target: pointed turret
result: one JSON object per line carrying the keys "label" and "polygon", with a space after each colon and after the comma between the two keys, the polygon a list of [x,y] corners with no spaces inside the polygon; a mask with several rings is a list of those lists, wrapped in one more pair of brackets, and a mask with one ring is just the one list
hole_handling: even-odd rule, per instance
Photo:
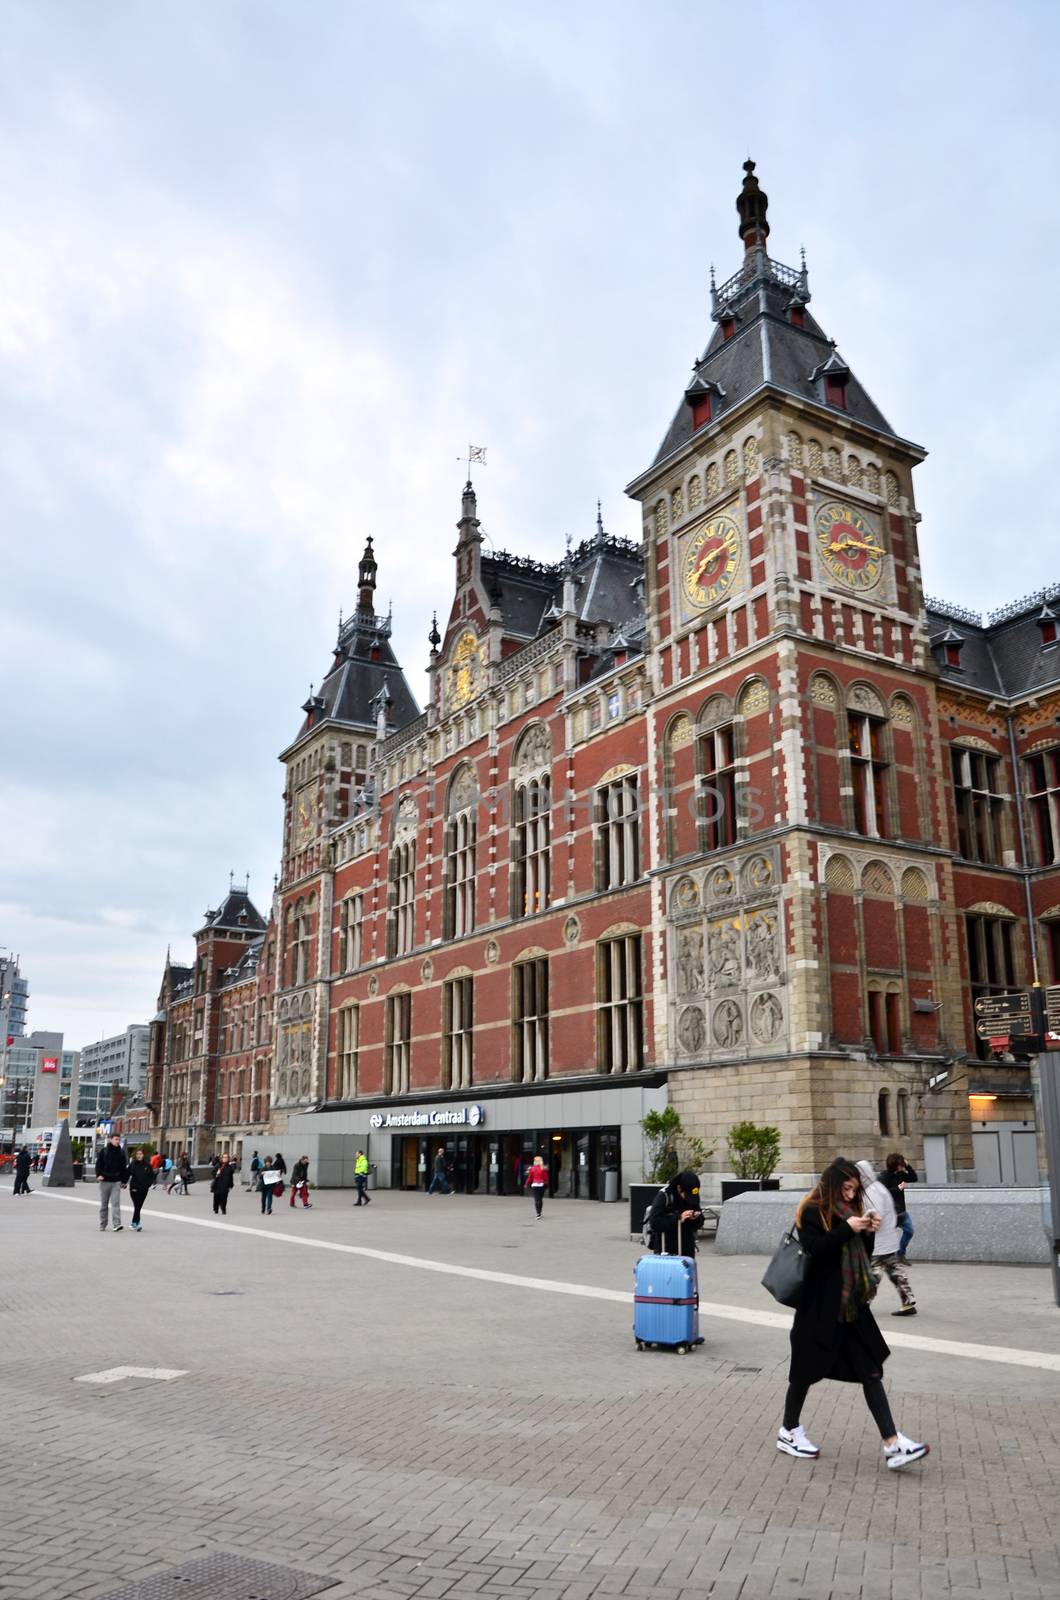
{"label": "pointed turret", "polygon": [[359,590],[358,609],[361,614],[367,616],[374,615],[374,598],[377,576],[377,565],[374,556],[372,535],[368,535],[364,552],[359,564],[358,577]]}
{"label": "pointed turret", "polygon": [[761,189],[755,173],[755,161],[748,159],[744,164],[745,179],[735,205],[740,217],[739,234],[747,252],[756,248],[765,249],[765,243],[770,231],[767,218],[768,196]]}

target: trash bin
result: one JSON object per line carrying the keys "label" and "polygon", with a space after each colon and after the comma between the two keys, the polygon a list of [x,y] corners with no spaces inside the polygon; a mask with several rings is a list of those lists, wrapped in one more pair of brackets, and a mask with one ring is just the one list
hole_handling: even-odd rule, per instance
{"label": "trash bin", "polygon": [[368,1170],[367,1181],[367,1189],[374,1191],[377,1186],[377,1177],[375,1165],[370,1165]]}
{"label": "trash bin", "polygon": [[613,1203],[619,1200],[619,1174],[617,1169],[607,1168],[604,1174],[604,1188],[603,1199],[605,1203]]}

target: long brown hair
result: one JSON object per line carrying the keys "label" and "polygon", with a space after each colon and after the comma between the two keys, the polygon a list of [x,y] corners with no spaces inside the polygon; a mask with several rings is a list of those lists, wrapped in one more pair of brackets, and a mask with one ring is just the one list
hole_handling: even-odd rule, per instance
{"label": "long brown hair", "polygon": [[817,1184],[799,1203],[796,1213],[796,1226],[800,1225],[805,1211],[810,1206],[816,1207],[820,1213],[825,1230],[831,1230],[838,1207],[842,1202],[842,1184],[852,1180],[857,1184],[856,1192],[849,1208],[857,1215],[862,1215],[862,1191],[860,1175],[855,1165],[844,1158],[836,1158],[821,1174]]}

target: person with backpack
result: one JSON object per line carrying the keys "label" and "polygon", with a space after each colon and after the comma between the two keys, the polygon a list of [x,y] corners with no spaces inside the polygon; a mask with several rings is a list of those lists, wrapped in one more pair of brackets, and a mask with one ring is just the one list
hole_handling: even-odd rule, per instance
{"label": "person with backpack", "polygon": [[694,1258],[696,1251],[696,1236],[705,1221],[700,1204],[700,1181],[697,1173],[687,1170],[676,1175],[654,1197],[645,1216],[643,1237],[646,1245],[654,1254],[681,1255]]}
{"label": "person with backpack", "polygon": [[145,1157],[143,1147],[137,1147],[129,1167],[129,1191],[133,1206],[131,1226],[133,1231],[142,1231],[141,1213],[148,1194],[156,1182],[157,1170]]}
{"label": "person with backpack", "polygon": [[880,1175],[880,1180],[891,1194],[900,1229],[900,1238],[897,1253],[897,1262],[904,1267],[907,1263],[907,1249],[915,1230],[908,1208],[905,1192],[907,1183],[918,1183],[918,1174],[901,1152],[891,1152],[886,1159],[885,1169]]}
{"label": "person with backpack", "polygon": [[524,1184],[524,1188],[529,1188],[534,1202],[536,1220],[542,1220],[543,1215],[543,1200],[548,1189],[549,1175],[543,1156],[539,1154],[535,1158],[528,1171]]}
{"label": "person with backpack", "polygon": [[899,1254],[901,1230],[890,1190],[876,1174],[875,1169],[869,1161],[863,1160],[856,1163],[861,1179],[867,1209],[871,1209],[880,1219],[876,1230],[870,1262],[870,1268],[878,1290],[882,1274],[886,1274],[899,1295],[900,1308],[891,1315],[911,1316],[917,1314],[916,1299]]}
{"label": "person with backpack", "polygon": [[838,1157],[822,1173],[816,1185],[798,1204],[795,1220],[800,1243],[809,1260],[790,1334],[791,1358],[783,1419],[777,1435],[777,1450],[799,1459],[816,1459],[821,1453],[802,1428],[801,1414],[810,1387],[823,1379],[859,1384],[882,1439],[885,1464],[890,1469],[901,1469],[929,1454],[929,1445],[905,1437],[895,1425],[882,1379],[884,1364],[890,1353],[869,1308],[877,1288],[869,1265],[879,1217],[866,1211],[858,1168],[849,1161]]}

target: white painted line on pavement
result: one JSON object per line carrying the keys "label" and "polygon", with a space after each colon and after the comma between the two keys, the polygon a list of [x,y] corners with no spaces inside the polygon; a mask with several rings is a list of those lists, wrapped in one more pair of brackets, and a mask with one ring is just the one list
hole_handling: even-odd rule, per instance
{"label": "white painted line on pavement", "polygon": [[183,1369],[147,1368],[126,1366],[120,1366],[77,1377],[73,1381],[85,1383],[107,1384],[133,1378],[169,1381],[188,1374]]}
{"label": "white painted line on pavement", "polygon": [[[151,1219],[200,1227],[330,1251],[433,1272],[552,1293],[609,1301],[630,1307],[632,1292],[523,1276],[493,1270],[433,1261],[393,1252],[233,1223],[156,1211]],[[937,1338],[887,1329],[886,1338],[892,1346],[969,1359],[1060,1372],[1060,1354]],[[789,1330],[791,1314],[701,1301],[700,1315],[747,1324]],[[48,1189],[42,1192],[50,1199],[98,1207],[98,1200],[61,1194]]]}

